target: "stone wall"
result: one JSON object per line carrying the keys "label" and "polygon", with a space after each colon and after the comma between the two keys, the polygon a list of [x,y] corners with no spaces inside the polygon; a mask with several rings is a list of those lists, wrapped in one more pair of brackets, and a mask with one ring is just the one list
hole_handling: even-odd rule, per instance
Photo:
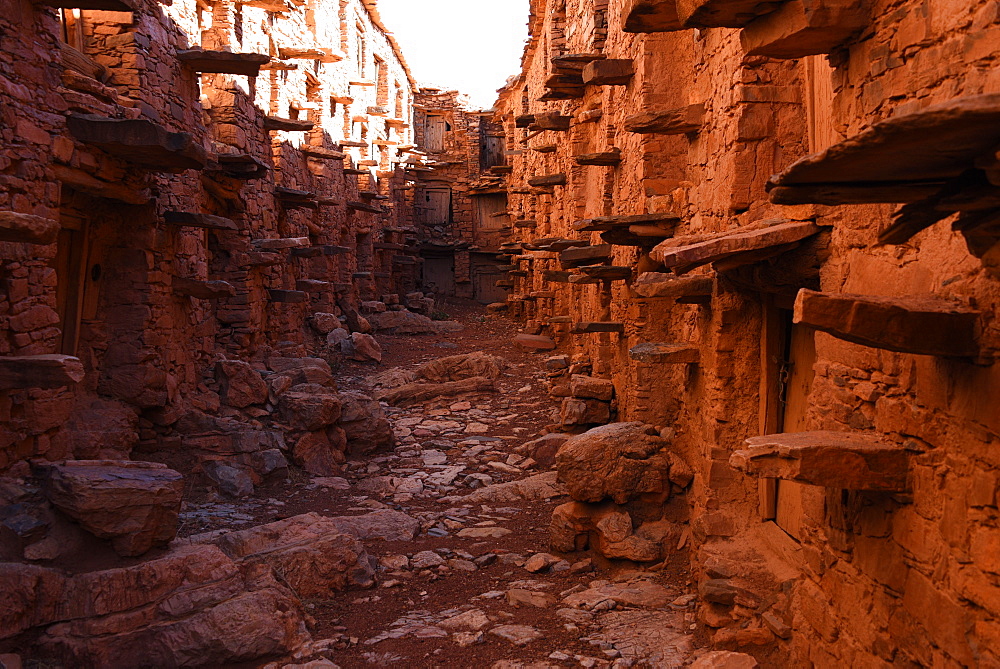
{"label": "stone wall", "polygon": [[[513,155],[509,189],[515,236],[510,312],[525,322],[526,343],[546,349],[547,336],[579,366],[614,382],[618,420],[639,420],[659,427],[695,471],[689,536],[702,587],[701,618],[719,647],[738,647],[797,666],[994,666],[1000,618],[997,507],[999,416],[993,401],[1000,374],[993,362],[998,345],[995,210],[982,193],[994,193],[990,171],[998,137],[971,127],[1000,120],[996,92],[997,7],[989,2],[832,4],[816,14],[809,3],[784,2],[770,15],[737,2],[535,0],[522,72],[503,90],[496,110]],[[941,205],[945,186],[976,205]],[[789,170],[795,161],[835,145],[837,149]]]}
{"label": "stone wall", "polygon": [[[0,472],[31,459],[126,456],[137,440],[189,410],[219,410],[214,368],[219,358],[263,361],[278,348],[287,352],[325,344],[306,323],[316,313],[337,313],[382,295],[414,289],[417,263],[404,245],[412,224],[402,163],[413,148],[414,83],[395,41],[382,25],[373,0],[231,3],[111,1],[96,9],[58,9],[21,0],[7,0],[2,4],[0,199],[0,351],[4,367],[0,389]],[[94,439],[100,425],[108,425],[110,438]]]}

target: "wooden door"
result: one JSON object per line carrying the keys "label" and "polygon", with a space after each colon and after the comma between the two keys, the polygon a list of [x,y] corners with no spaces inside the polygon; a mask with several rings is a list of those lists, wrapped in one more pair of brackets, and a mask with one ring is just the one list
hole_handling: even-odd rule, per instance
{"label": "wooden door", "polygon": [[510,218],[507,213],[508,199],[506,194],[489,194],[475,197],[478,207],[478,229],[485,231],[502,229],[510,226]]}
{"label": "wooden door", "polygon": [[[57,242],[57,253],[51,265],[56,272],[56,310],[60,320],[59,326],[61,330],[60,345],[60,352],[67,355],[76,355],[79,343],[80,329],[85,310],[97,311],[94,299],[88,299],[88,290],[88,283],[96,284],[100,280],[100,276],[88,277],[88,222],[81,212],[75,209],[63,208],[60,213],[61,228]],[[88,303],[94,303],[94,309],[88,309]],[[95,272],[101,272],[98,265]]]}
{"label": "wooden door", "polygon": [[432,226],[448,226],[451,222],[452,194],[450,189],[441,188],[424,190],[420,207],[424,224]]}
{"label": "wooden door", "polygon": [[444,117],[438,116],[427,116],[425,123],[424,149],[429,152],[443,152],[445,149],[445,136],[448,126]]}

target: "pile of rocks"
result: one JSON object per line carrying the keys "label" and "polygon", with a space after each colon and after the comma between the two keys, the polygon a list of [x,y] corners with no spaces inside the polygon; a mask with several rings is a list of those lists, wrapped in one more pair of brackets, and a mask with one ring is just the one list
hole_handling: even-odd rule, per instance
{"label": "pile of rocks", "polygon": [[668,450],[669,442],[661,437],[656,428],[637,422],[601,426],[570,438],[561,446],[555,456],[558,478],[574,501],[561,505],[554,510],[550,528],[550,541],[553,549],[560,552],[579,551],[589,547],[607,558],[649,562],[664,559],[678,542],[687,513],[687,505],[681,500],[671,503],[673,494],[682,492],[694,480],[690,467],[679,457]]}
{"label": "pile of rocks", "polygon": [[614,412],[613,402],[615,394],[614,385],[612,381],[591,376],[591,364],[587,359],[580,357],[571,358],[566,355],[549,356],[545,361],[550,396],[561,400],[561,406],[555,419],[561,430],[571,432],[609,423]]}

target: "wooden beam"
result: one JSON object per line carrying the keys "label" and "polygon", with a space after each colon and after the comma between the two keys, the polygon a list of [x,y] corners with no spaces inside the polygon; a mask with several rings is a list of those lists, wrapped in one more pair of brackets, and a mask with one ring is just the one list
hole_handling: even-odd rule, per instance
{"label": "wooden beam", "polygon": [[537,187],[564,186],[567,182],[567,176],[563,173],[546,175],[531,178],[527,179],[530,186]]}
{"label": "wooden beam", "polygon": [[794,321],[826,332],[838,338],[865,346],[904,353],[965,358],[975,357],[981,352],[976,338],[980,317],[979,312],[939,298],[897,298],[835,293],[826,293],[803,289],[798,294],[794,309]]}
{"label": "wooden beam", "polygon": [[85,373],[82,362],[78,358],[65,355],[34,355],[30,356],[0,356],[0,390],[27,389],[37,388],[52,389],[75,385],[84,379]]}
{"label": "wooden beam", "polygon": [[0,242],[11,242],[44,245],[54,243],[58,238],[60,227],[59,221],[29,214],[9,211],[0,211]]}
{"label": "wooden beam", "polygon": [[280,58],[288,60],[296,59],[313,60],[318,60],[325,63],[334,63],[342,61],[345,57],[342,53],[331,48],[301,47],[280,47],[278,49]]}
{"label": "wooden beam", "polygon": [[780,433],[746,439],[747,448],[736,452],[729,458],[731,466],[752,476],[795,481],[834,489],[903,492],[909,490],[909,466],[910,454],[901,446],[883,442],[876,434],[824,431]]}
{"label": "wooden beam", "polygon": [[285,208],[305,208],[314,209],[318,208],[318,202],[315,193],[281,186],[276,186],[274,190],[275,196]]}
{"label": "wooden beam", "polygon": [[700,352],[697,347],[689,344],[663,343],[643,343],[630,348],[629,355],[632,360],[648,364],[696,364],[700,362]]}
{"label": "wooden beam", "polygon": [[216,230],[235,231],[239,230],[238,226],[235,221],[224,217],[198,213],[174,211],[165,211],[163,215],[164,222],[167,224],[182,227],[191,227]]}
{"label": "wooden beam", "polygon": [[190,169],[203,169],[208,161],[207,151],[190,133],[170,132],[161,126],[146,119],[115,119],[94,115],[72,114],[67,119],[67,126],[71,134],[82,143],[98,147],[111,155],[156,172],[180,173]]}
{"label": "wooden beam", "polygon": [[137,205],[149,204],[151,198],[147,189],[137,190],[121,183],[112,183],[100,180],[82,170],[64,165],[52,164],[50,167],[56,179],[60,182],[71,186],[75,189],[94,196],[111,199],[128,204]]}
{"label": "wooden beam", "polygon": [[239,75],[255,77],[259,75],[260,67],[271,60],[269,55],[252,53],[234,53],[230,52],[198,49],[185,49],[177,51],[176,57],[188,68],[201,73],[215,73]]}

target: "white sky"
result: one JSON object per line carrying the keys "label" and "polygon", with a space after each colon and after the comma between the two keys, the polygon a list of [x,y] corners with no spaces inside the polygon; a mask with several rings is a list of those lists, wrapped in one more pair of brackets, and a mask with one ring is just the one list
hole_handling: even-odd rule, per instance
{"label": "white sky", "polygon": [[470,95],[472,106],[490,109],[496,99],[496,90],[503,86],[508,77],[519,72],[521,57],[526,37],[529,7],[528,0],[379,0],[378,8],[387,29],[395,34],[413,74],[420,84],[459,90]]}

